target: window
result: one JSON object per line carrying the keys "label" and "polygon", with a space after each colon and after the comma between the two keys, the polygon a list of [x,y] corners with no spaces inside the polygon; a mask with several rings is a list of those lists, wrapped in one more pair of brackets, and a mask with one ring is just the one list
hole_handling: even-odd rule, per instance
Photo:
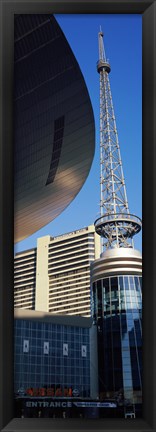
{"label": "window", "polygon": [[63,345],[63,356],[68,356],[68,345],[69,344],[65,343]]}
{"label": "window", "polygon": [[83,357],[87,357],[87,346],[86,345],[82,345],[81,348],[81,356]]}
{"label": "window", "polygon": [[44,354],[49,354],[49,342],[44,342],[44,349],[43,347]]}
{"label": "window", "polygon": [[29,340],[24,340],[23,343],[23,352],[28,353],[29,351]]}

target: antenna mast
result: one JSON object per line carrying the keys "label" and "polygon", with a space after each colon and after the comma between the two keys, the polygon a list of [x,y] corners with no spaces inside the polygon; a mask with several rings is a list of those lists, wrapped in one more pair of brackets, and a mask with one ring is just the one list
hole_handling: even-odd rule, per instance
{"label": "antenna mast", "polygon": [[95,229],[98,234],[105,239],[103,246],[107,249],[114,247],[133,247],[133,236],[141,230],[141,219],[136,216],[129,213],[128,203],[122,165],[117,131],[111,92],[109,76],[111,69],[109,62],[106,58],[103,40],[103,33],[100,27],[100,31],[98,35],[99,45],[99,59],[97,63],[97,70],[100,76],[100,166],[101,170],[100,179],[101,190],[100,207],[100,212],[101,216],[95,222]]}

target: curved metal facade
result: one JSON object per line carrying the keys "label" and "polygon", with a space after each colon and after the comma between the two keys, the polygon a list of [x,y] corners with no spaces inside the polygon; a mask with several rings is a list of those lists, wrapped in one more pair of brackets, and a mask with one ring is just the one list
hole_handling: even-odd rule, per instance
{"label": "curved metal facade", "polygon": [[139,251],[132,248],[115,248],[107,250],[101,255],[100,259],[95,260],[91,265],[91,276],[92,282],[102,279],[107,276],[111,276],[121,274],[135,274],[142,275],[142,259],[141,255]]}
{"label": "curved metal facade", "polygon": [[15,168],[14,188],[15,206],[14,220],[15,226],[15,241],[22,240],[50,222],[64,210],[74,198],[82,187],[89,173],[94,154],[95,144],[95,129],[93,112],[87,88],[78,64],[64,35],[55,19],[52,15],[42,15],[16,15],[15,20],[15,45],[14,56],[15,64],[14,75],[15,79],[14,126],[15,158],[14,162]]}

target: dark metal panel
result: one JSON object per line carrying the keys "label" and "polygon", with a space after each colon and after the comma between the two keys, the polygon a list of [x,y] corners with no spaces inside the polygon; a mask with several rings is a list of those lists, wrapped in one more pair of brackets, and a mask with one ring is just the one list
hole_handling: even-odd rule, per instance
{"label": "dark metal panel", "polygon": [[[16,35],[14,76],[15,80],[15,100],[14,104],[15,122],[14,169],[15,201],[14,209],[15,225],[15,241],[21,240],[50,222],[63,211],[74,198],[82,186],[89,172],[94,154],[95,140],[94,119],[90,99],[86,85],[77,61],[59,25],[52,14],[40,16],[26,14],[28,15],[18,15],[15,20],[15,31]],[[51,155],[55,156],[56,163],[55,123],[58,117],[64,117],[64,129],[57,157],[57,163],[51,165]],[[56,176],[59,167],[62,171],[68,174],[68,180],[73,186],[70,190],[70,195],[62,191]],[[77,155],[78,139],[80,149],[79,153],[80,161],[77,183],[74,180],[73,167],[77,166]],[[45,217],[40,218],[40,211],[39,206],[44,206]],[[28,207],[27,218],[23,221],[24,207]],[[72,119],[73,133],[71,138],[70,124],[70,111]],[[55,187],[61,202],[56,202]],[[87,159],[85,158],[84,152],[88,153]],[[79,135],[83,132],[83,140]],[[66,130],[66,115],[68,119]],[[49,210],[51,198],[51,213]],[[36,224],[32,224],[32,217]],[[72,152],[71,149],[71,140],[72,138]],[[86,160],[85,166],[82,164]],[[69,152],[71,153],[68,159]]]}

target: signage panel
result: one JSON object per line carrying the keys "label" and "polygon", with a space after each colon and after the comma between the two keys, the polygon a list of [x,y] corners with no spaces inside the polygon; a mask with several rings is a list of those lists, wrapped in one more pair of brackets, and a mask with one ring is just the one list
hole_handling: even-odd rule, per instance
{"label": "signage panel", "polygon": [[36,400],[30,400],[25,402],[25,406],[28,408],[69,408],[73,407],[82,408],[116,408],[117,406],[117,404],[112,402],[93,402],[89,401],[89,402],[82,401],[78,402],[72,401],[56,401],[52,400],[48,401]]}

